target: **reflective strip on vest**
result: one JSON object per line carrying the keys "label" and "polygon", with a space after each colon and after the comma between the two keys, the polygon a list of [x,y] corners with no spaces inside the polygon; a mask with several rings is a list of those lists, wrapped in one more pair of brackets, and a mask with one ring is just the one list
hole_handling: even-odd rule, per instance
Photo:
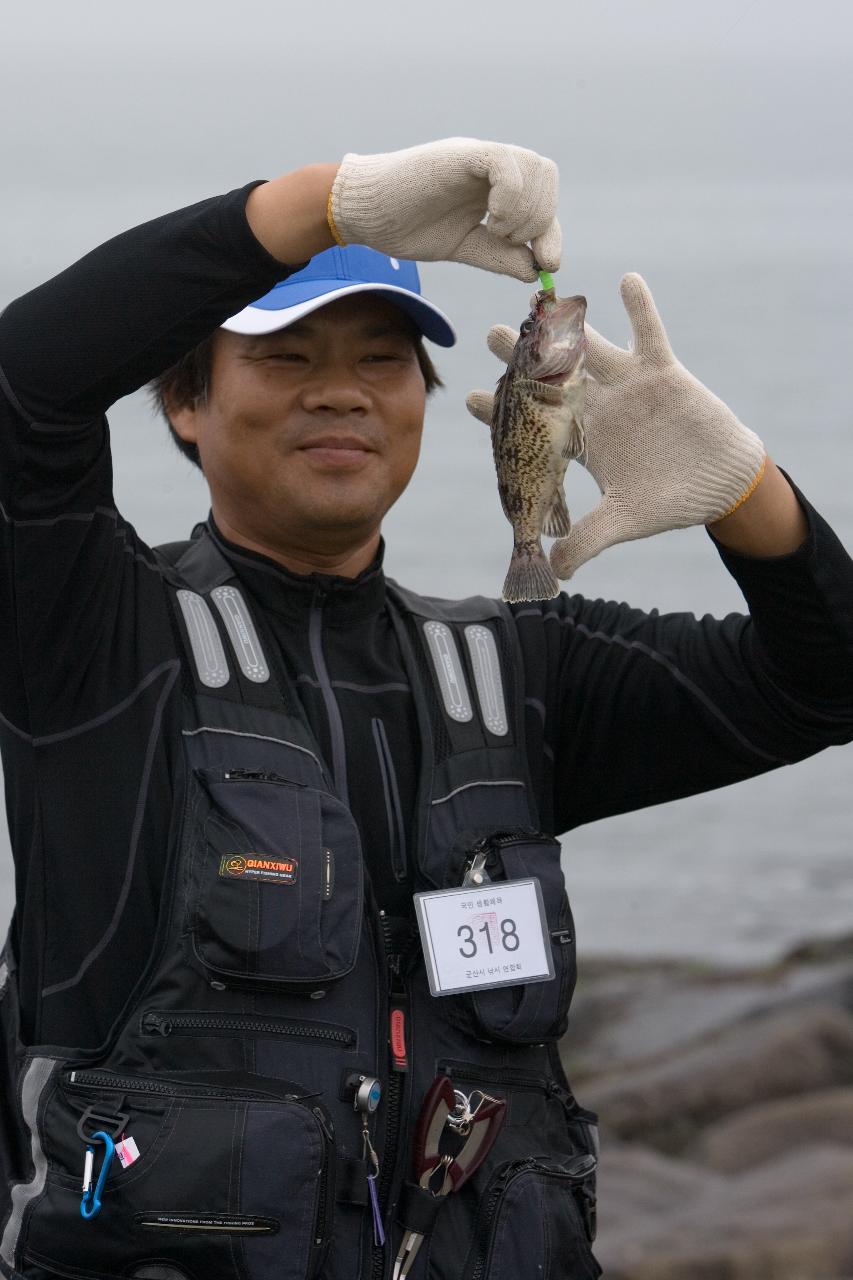
{"label": "reflective strip on vest", "polygon": [[509,730],[500,666],[495,638],[491,630],[483,625],[467,625],[464,632],[475,679],[476,689],[483,721],[490,732],[497,736],[505,736]]}
{"label": "reflective strip on vest", "polygon": [[33,1175],[29,1182],[16,1184],[11,1191],[11,1212],[5,1226],[0,1244],[0,1256],[10,1269],[15,1267],[15,1255],[25,1212],[29,1203],[41,1195],[45,1185],[48,1168],[47,1158],[41,1145],[37,1125],[37,1117],[42,1094],[58,1064],[54,1059],[34,1058],[27,1067],[22,1086],[21,1109],[22,1118],[30,1133]]}
{"label": "reflective strip on vest", "polygon": [[196,593],[182,588],[176,592],[186,626],[199,679],[208,688],[220,688],[229,682],[230,675],[222,642],[206,601]]}
{"label": "reflective strip on vest", "polygon": [[472,705],[456,643],[451,629],[444,623],[437,621],[428,621],[423,626],[447,714],[457,722],[467,722],[473,719]]}
{"label": "reflective strip on vest", "polygon": [[239,664],[245,676],[256,683],[262,683],[270,680],[270,673],[250,612],[238,589],[229,585],[215,587],[211,595],[222,617]]}

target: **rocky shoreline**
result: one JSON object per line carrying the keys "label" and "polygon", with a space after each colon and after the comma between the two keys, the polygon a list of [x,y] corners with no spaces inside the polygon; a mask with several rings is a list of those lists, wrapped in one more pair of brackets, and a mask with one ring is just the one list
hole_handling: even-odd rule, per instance
{"label": "rocky shoreline", "polygon": [[853,934],[834,941],[801,946],[771,968],[732,971],[676,962],[582,961],[569,1031],[561,1047],[568,1075],[582,1103],[600,1112],[602,1144],[599,1184],[599,1233],[595,1250],[607,1280],[847,1280],[853,1279]]}

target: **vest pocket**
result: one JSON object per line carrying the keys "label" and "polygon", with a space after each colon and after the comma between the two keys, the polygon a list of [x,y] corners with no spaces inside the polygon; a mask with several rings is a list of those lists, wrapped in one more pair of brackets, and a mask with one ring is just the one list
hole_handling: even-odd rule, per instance
{"label": "vest pocket", "polygon": [[358,834],[350,813],[335,797],[268,772],[218,769],[197,774],[206,792],[194,833],[190,873],[190,934],[192,950],[212,983],[247,988],[304,991],[341,978],[353,968],[358,948],[362,909],[362,859]]}
{"label": "vest pocket", "polygon": [[516,1280],[520,1276],[536,1276],[544,1280],[595,1280],[602,1272],[591,1252],[584,1217],[585,1186],[595,1170],[595,1158],[589,1155],[555,1158],[543,1155],[505,1163],[497,1168],[484,1193],[478,1214],[473,1243],[464,1272],[464,1280]]}
{"label": "vest pocket", "polygon": [[[168,1264],[206,1280],[239,1280],[248,1275],[259,1280],[306,1280],[319,1274],[332,1236],[333,1190],[333,1136],[329,1116],[312,1097],[286,1091],[300,1086],[257,1078],[258,1087],[244,1089],[143,1077],[127,1077],[97,1070],[71,1072],[49,1102],[44,1125],[50,1168],[46,1190],[27,1227],[24,1254],[29,1261],[61,1263],[73,1258],[80,1276],[124,1275],[148,1263]],[[86,1222],[79,1211],[85,1146],[76,1129],[81,1121],[86,1135],[109,1127],[113,1112],[140,1152],[137,1160],[124,1168],[115,1156],[103,1187],[101,1212]],[[95,1143],[95,1178],[99,1172],[104,1146]]]}
{"label": "vest pocket", "polygon": [[514,1043],[538,1043],[559,1038],[565,1032],[576,979],[576,956],[574,926],[560,862],[561,846],[556,839],[537,833],[509,831],[487,837],[468,849],[461,862],[455,857],[456,878],[450,881],[461,886],[464,871],[476,854],[486,854],[485,869],[492,882],[536,878],[540,883],[555,974],[554,978],[546,981],[488,989],[446,999],[461,1001],[479,1032],[492,1040]]}

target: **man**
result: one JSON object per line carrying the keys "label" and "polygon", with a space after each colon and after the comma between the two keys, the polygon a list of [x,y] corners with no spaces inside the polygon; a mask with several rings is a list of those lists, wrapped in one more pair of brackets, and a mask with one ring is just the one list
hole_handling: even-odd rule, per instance
{"label": "man", "polygon": [[[5,1184],[0,1270],[7,1277],[204,1277],[593,1276],[595,1119],[575,1102],[556,1055],[574,983],[574,945],[554,834],[595,818],[739,780],[853,737],[851,562],[827,526],[766,457],[758,439],[674,360],[647,288],[634,276],[622,288],[637,340],[630,354],[589,333],[592,388],[584,459],[603,489],[602,505],[554,550],[561,575],[611,542],[689,523],[709,523],[753,616],[701,622],[570,597],[509,608],[488,600],[426,601],[383,578],[380,524],[416,465],[426,395],[436,378],[421,338],[452,344],[450,322],[421,296],[410,258],[449,258],[530,279],[559,263],[555,166],[519,148],[455,139],[385,156],[347,156],[177,212],[119,237],[7,309],[0,322],[2,575],[0,730],[19,897],[2,974],[7,1095],[2,1116]],[[180,446],[203,466],[213,510],[190,542],[151,551],[114,510],[104,410],[118,397],[152,379]],[[514,335],[497,329],[489,344],[506,357]],[[475,393],[470,408],[487,418],[489,397]],[[414,922],[413,892],[419,899],[424,949]]]}

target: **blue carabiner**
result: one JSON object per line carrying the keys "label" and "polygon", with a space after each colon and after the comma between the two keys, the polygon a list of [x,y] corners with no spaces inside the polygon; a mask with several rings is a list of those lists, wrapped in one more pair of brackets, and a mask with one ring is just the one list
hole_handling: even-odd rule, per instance
{"label": "blue carabiner", "polygon": [[84,1173],[83,1197],[81,1203],[81,1215],[86,1220],[91,1220],[100,1212],[102,1205],[101,1197],[115,1151],[115,1144],[113,1138],[104,1131],[98,1131],[91,1136],[103,1141],[106,1149],[97,1182],[93,1191],[90,1167],[89,1156],[94,1160],[94,1147],[87,1145],[87,1153],[86,1170],[88,1174],[88,1179]]}

